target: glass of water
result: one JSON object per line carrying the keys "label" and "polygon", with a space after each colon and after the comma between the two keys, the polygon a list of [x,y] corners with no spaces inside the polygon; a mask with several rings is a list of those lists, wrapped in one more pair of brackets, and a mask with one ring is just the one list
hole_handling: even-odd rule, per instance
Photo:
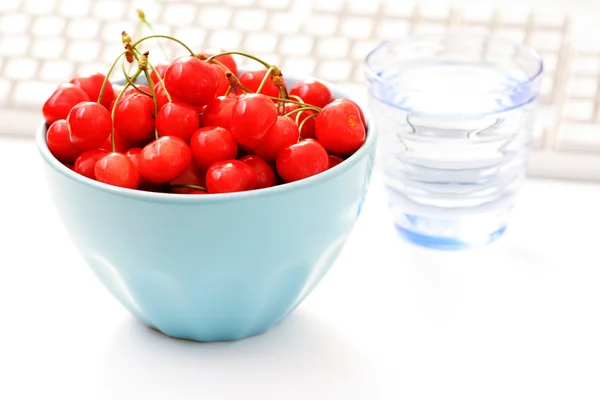
{"label": "glass of water", "polygon": [[535,100],[539,93],[543,67],[539,54],[529,47],[500,38],[457,33],[408,37],[396,42],[384,42],[366,57],[366,74],[370,95],[370,105],[380,132],[377,163],[384,178],[389,205],[398,231],[409,240],[422,246],[445,249],[460,249],[488,243],[501,236],[505,229],[517,192],[525,177],[533,134]]}

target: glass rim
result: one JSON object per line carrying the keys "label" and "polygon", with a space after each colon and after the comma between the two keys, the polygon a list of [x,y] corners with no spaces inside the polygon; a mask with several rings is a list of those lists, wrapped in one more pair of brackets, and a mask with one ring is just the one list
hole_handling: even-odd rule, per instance
{"label": "glass rim", "polygon": [[[386,40],[380,43],[367,54],[363,62],[367,79],[373,79],[383,84],[387,84],[388,80],[382,78],[375,72],[371,63],[371,58],[384,47],[400,44],[408,44],[426,39],[442,39],[450,37],[460,37],[468,39],[478,39],[510,45],[518,49],[524,49],[537,65],[536,71],[525,78],[526,79],[518,80],[510,88],[522,87],[530,84],[540,77],[544,72],[544,63],[540,52],[533,47],[527,44],[518,42],[496,34],[480,34],[461,32],[448,32],[444,33],[416,34],[408,35],[400,39]],[[492,90],[479,93],[494,93],[505,92],[507,89],[501,90]],[[422,93],[428,91],[418,91]]]}

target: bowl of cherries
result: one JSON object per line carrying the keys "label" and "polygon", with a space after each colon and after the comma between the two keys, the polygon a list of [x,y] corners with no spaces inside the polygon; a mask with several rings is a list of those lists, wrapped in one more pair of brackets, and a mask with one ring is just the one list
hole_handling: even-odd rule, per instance
{"label": "bowl of cherries", "polygon": [[[36,138],[52,200],[67,233],[91,270],[114,297],[142,323],[172,337],[202,341],[235,340],[264,332],[287,316],[308,296],[339,256],[361,211],[373,168],[376,134],[369,115],[344,93],[327,82],[305,77],[286,76],[277,66],[238,51],[204,50],[194,51],[177,39],[152,34],[135,41],[125,33],[121,34],[124,50],[106,72],[80,76],[59,85],[42,107],[43,120]],[[149,39],[174,40],[187,53],[156,65],[144,47]],[[238,70],[236,60],[246,56],[258,63],[255,69]],[[113,78],[119,69],[123,77]]]}

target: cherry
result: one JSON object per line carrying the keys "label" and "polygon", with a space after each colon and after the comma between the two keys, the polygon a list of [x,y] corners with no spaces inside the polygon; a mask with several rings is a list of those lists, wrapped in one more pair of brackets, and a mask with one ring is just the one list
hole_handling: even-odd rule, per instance
{"label": "cherry", "polygon": [[122,97],[116,107],[114,118],[114,125],[115,129],[123,138],[132,142],[141,142],[151,140],[154,135],[155,124],[154,117],[154,103],[152,98],[138,93],[136,93]]}
{"label": "cherry", "polygon": [[154,69],[151,71],[150,76],[151,79],[155,85],[160,82],[157,75],[154,70],[158,72],[159,76],[164,79],[165,72],[169,64],[160,62],[162,63],[160,63],[154,64]]}
{"label": "cherry", "polygon": [[279,175],[285,182],[292,182],[307,178],[322,172],[328,169],[329,163],[328,155],[326,150],[320,143],[313,139],[306,139],[279,152],[276,161],[276,168]]}
{"label": "cherry", "polygon": [[[300,115],[298,119],[299,126],[302,125],[302,128],[300,132],[300,136],[304,139],[311,138],[315,138],[315,124],[314,117],[307,118],[317,113],[315,110],[309,110],[300,111],[299,113]],[[299,105],[292,103],[285,103],[285,113],[298,109]],[[297,114],[292,114],[291,118],[295,119]],[[302,123],[304,120],[308,120],[306,122]]]}
{"label": "cherry", "polygon": [[97,149],[84,151],[75,161],[73,166],[73,170],[78,173],[91,179],[95,179],[95,166],[98,160],[99,160],[109,153],[108,151]]}
{"label": "cherry", "polygon": [[[70,82],[80,87],[88,96],[91,101],[97,101],[99,97],[101,89],[105,79],[105,75],[99,72],[93,74],[74,77]],[[107,108],[109,107],[114,98],[114,91],[111,83],[107,80],[101,101],[101,104]]]}
{"label": "cherry", "polygon": [[224,96],[227,91],[230,85],[228,79],[226,75],[226,71],[220,66],[217,64],[211,64],[217,73],[218,87],[216,92],[216,96]]}
{"label": "cherry", "polygon": [[231,130],[231,122],[232,110],[237,100],[237,97],[231,96],[219,96],[212,99],[206,106],[202,115],[202,125],[207,126],[219,126]]}
{"label": "cherry", "polygon": [[192,161],[190,148],[185,141],[178,137],[170,136],[164,136],[153,141],[144,147],[141,152],[139,166],[141,176],[150,182],[155,183],[167,183],[179,177],[189,166]]}
{"label": "cherry", "polygon": [[132,189],[136,189],[140,183],[140,174],[136,166],[125,154],[114,152],[106,155],[97,161],[94,168],[95,177],[98,181],[115,186]]}
{"label": "cherry", "polygon": [[274,170],[266,161],[259,157],[255,155],[247,155],[239,160],[249,165],[253,170],[257,178],[256,189],[265,188],[275,186],[277,182],[277,178]]}
{"label": "cherry", "polygon": [[238,152],[238,144],[234,139],[230,131],[224,128],[215,126],[207,126],[199,129],[195,131],[190,140],[190,146],[193,159],[201,171],[206,171],[214,163],[218,161],[223,161],[235,158]]}
{"label": "cherry", "polygon": [[344,161],[344,159],[338,156],[329,154],[331,155],[328,155],[329,162],[328,165],[328,169],[335,167],[337,165],[338,165]]}
{"label": "cherry", "polygon": [[[159,110],[163,108],[162,107],[169,102],[163,87],[162,86],[160,82],[154,86],[156,96],[157,106]],[[171,99],[174,100],[176,99]]]}
{"label": "cherry", "polygon": [[[262,70],[246,71],[240,75],[239,80],[242,85],[251,91],[256,92],[264,78],[268,70],[266,69],[260,69]],[[280,89],[276,86],[271,77],[268,77],[267,80],[260,93],[266,95],[266,96],[279,97],[280,93]]]}
{"label": "cherry", "polygon": [[48,129],[46,135],[47,144],[50,151],[54,156],[55,158],[63,163],[73,163],[82,152],[82,151],[76,148],[70,143],[69,132],[66,120],[56,120]]}
{"label": "cherry", "polygon": [[208,194],[208,192],[207,191],[199,190],[193,190],[189,192],[189,194],[200,195],[204,194]]}
{"label": "cherry", "polygon": [[[169,183],[172,185],[189,185],[205,187],[205,173],[198,168],[194,162],[192,162],[186,171],[177,178]],[[185,188],[172,188],[173,192],[183,194],[192,193],[195,189]]]}
{"label": "cherry", "polygon": [[[119,133],[115,131],[115,151],[122,153],[124,153],[134,146],[131,142],[123,138]],[[112,139],[110,134],[106,141],[100,145],[99,148],[110,152],[112,151]]]}
{"label": "cherry", "polygon": [[365,127],[366,128],[367,126],[363,111],[362,110],[360,106],[355,102],[349,99],[337,99],[333,101],[348,102],[354,105],[358,110],[360,117],[361,121]]}
{"label": "cherry", "polygon": [[276,121],[267,131],[265,135],[253,149],[255,153],[266,161],[271,162],[275,161],[278,153],[282,150],[298,142],[299,140],[299,132],[298,127],[292,118],[285,116],[278,116]]}
{"label": "cherry", "polygon": [[66,121],[68,125],[70,140],[73,146],[81,150],[90,150],[99,147],[111,133],[112,127],[111,117],[109,111],[103,106],[97,103],[88,101],[75,105],[68,114]]}
{"label": "cherry", "polygon": [[59,85],[52,95],[47,99],[42,108],[42,114],[47,124],[50,125],[56,121],[62,119],[66,119],[69,112],[76,104],[90,100],[89,96],[79,87],[70,83],[64,83]]}
{"label": "cherry", "polygon": [[186,102],[195,105],[205,105],[215,96],[218,86],[218,76],[216,71],[212,65],[195,57],[189,56],[184,56],[176,59],[166,68],[164,80],[165,87],[170,94],[181,99]]}
{"label": "cherry", "polygon": [[333,100],[332,94],[327,86],[321,82],[312,79],[308,79],[303,81],[300,81],[293,85],[288,94],[300,97],[304,103],[319,107],[323,107]]}
{"label": "cherry", "polygon": [[264,95],[251,93],[239,96],[232,109],[231,126],[231,131],[236,141],[242,145],[250,148],[256,144],[258,140],[265,136],[267,130],[277,119],[277,108],[273,101]]}
{"label": "cherry", "polygon": [[[140,163],[142,148],[136,147],[128,149],[125,154],[131,161],[135,165],[139,173],[140,169]],[[140,171],[140,180],[138,188],[142,190],[153,190],[157,189],[159,185],[150,182],[143,177]]]}
{"label": "cherry", "polygon": [[245,163],[239,160],[228,160],[214,163],[208,170],[206,176],[206,186],[209,193],[226,193],[252,190],[256,188],[257,182],[257,177],[252,167]]}
{"label": "cherry", "polygon": [[[233,75],[238,76],[238,70],[237,65],[232,55],[228,54],[229,55],[224,55],[214,58],[221,63],[231,71]],[[202,53],[204,57],[208,58],[213,55],[218,54],[226,51],[222,49],[215,49],[209,48],[203,50]]]}
{"label": "cherry", "polygon": [[198,114],[193,108],[173,102],[166,104],[160,109],[156,118],[156,128],[161,136],[175,136],[179,137],[185,141],[188,141],[192,135],[200,125]]}
{"label": "cherry", "polygon": [[315,125],[316,136],[318,140],[328,151],[337,155],[350,155],[359,149],[364,143],[366,139],[366,130],[360,118],[359,109],[352,102],[341,100],[337,100],[324,107],[316,118]]}

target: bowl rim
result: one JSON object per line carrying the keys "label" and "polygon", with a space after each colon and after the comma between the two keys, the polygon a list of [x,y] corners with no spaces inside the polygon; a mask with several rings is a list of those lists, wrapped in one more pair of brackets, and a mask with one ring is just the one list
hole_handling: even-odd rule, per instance
{"label": "bowl rim", "polygon": [[[39,152],[47,164],[65,177],[78,183],[112,195],[149,202],[161,202],[173,204],[211,204],[217,202],[240,201],[263,197],[275,196],[298,191],[311,186],[315,186],[330,181],[343,174],[368,155],[370,150],[374,147],[377,135],[377,127],[369,110],[365,107],[362,109],[368,129],[365,142],[357,151],[341,163],[332,168],[313,176],[297,181],[266,188],[240,192],[204,195],[190,195],[170,193],[161,193],[124,188],[111,185],[88,178],[75,172],[63,164],[54,157],[48,148],[46,134],[48,126],[43,120],[39,126],[36,135],[36,143]],[[292,75],[285,75],[291,80],[312,79],[320,81],[332,90],[339,92],[343,97],[356,101],[353,97],[330,82],[310,76],[302,78]]]}

